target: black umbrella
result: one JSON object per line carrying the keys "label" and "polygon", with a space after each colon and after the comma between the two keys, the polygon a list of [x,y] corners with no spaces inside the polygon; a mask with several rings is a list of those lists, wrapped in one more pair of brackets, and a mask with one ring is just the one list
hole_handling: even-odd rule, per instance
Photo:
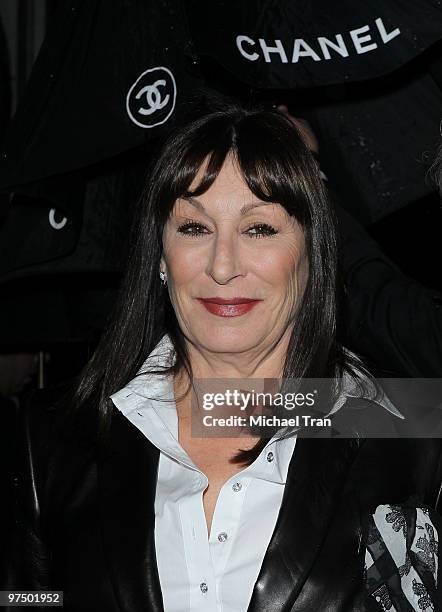
{"label": "black umbrella", "polygon": [[[88,178],[85,173],[62,175],[51,180],[51,200],[38,196],[37,186],[44,192],[47,184],[43,181],[32,185],[35,191],[31,196],[18,193],[14,195],[9,213],[0,228],[0,283],[23,277],[29,278],[47,274],[62,275],[100,273],[119,273],[127,246],[132,212],[138,199],[145,180],[148,153],[135,150],[133,154],[109,161],[93,169],[94,176]],[[68,210],[63,209],[60,203],[69,203]]]}
{"label": "black umbrella", "polygon": [[128,231],[133,208],[143,184],[152,143],[173,124],[201,83],[187,28],[186,16],[181,1],[147,2],[143,0],[104,2],[97,0],[65,0],[58,7],[4,146],[0,176],[0,188],[13,193],[8,213],[0,228],[0,342],[57,342],[72,339],[88,340],[103,323],[111,306],[125,249],[128,245]]}
{"label": "black umbrella", "polygon": [[0,346],[18,345],[45,346],[74,341],[90,342],[96,339],[105,322],[114,301],[127,251],[130,246],[130,230],[133,211],[144,183],[146,172],[146,154],[142,159],[127,158],[102,165],[99,175],[84,182],[84,192],[77,192],[78,208],[75,215],[67,214],[46,200],[17,194],[7,218],[0,231]]}
{"label": "black umbrella", "polygon": [[316,0],[283,0],[276,2],[260,0],[235,4],[219,0],[206,4],[199,0],[191,0],[188,5],[189,21],[197,49],[213,73],[222,68],[225,83],[230,78],[280,103],[288,104],[292,113],[309,119],[320,138],[323,169],[339,190],[349,209],[363,224],[370,224],[434,192],[435,186],[425,178],[438,144],[442,102],[442,92],[437,68],[442,62],[442,4],[437,0],[372,0],[355,4],[349,0],[333,3]]}
{"label": "black umbrella", "polygon": [[[58,8],[35,65],[23,100],[19,107],[3,150],[0,172],[0,185],[3,189],[20,187],[21,192],[25,191],[23,185],[81,169],[141,145],[168,128],[179,110],[201,82],[195,67],[195,61],[182,2],[175,0],[156,2],[140,0],[105,2],[98,0],[63,0]],[[49,194],[53,191],[48,181],[43,188]],[[25,192],[34,193],[34,187],[30,186]],[[42,188],[37,188],[38,194],[42,196]],[[61,202],[59,189],[56,198]]]}
{"label": "black umbrella", "polygon": [[333,2],[326,0],[250,0],[246,2],[188,0],[189,20],[198,52],[213,57],[240,80],[257,88],[288,89],[327,85],[373,78],[393,71],[418,55],[442,38],[442,3],[438,0],[366,0],[356,3],[352,0]]}

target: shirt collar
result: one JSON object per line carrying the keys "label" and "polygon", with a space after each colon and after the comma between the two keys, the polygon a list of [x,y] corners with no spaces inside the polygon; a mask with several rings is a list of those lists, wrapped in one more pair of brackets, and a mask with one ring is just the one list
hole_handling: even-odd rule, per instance
{"label": "shirt collar", "polygon": [[[168,374],[152,374],[150,370],[168,367],[174,364],[176,357],[171,338],[166,334],[159,342],[143,364],[136,376],[124,387],[111,396],[112,401],[121,412],[130,420],[136,423],[139,428],[146,430],[150,428],[150,439],[156,446],[192,469],[197,469],[179,444],[177,438],[177,415],[171,378]],[[296,442],[296,436],[279,439],[281,435],[278,431],[266,444],[257,458],[253,463],[242,470],[241,477],[251,477],[281,484],[285,484],[289,465]]]}

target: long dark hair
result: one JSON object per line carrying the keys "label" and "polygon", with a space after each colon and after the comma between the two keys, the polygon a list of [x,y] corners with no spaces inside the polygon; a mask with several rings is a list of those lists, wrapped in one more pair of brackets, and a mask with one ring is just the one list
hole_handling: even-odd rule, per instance
{"label": "long dark hair", "polygon": [[[80,407],[97,408],[99,434],[103,436],[108,429],[113,407],[109,397],[136,376],[146,359],[165,333],[169,334],[176,352],[176,363],[166,371],[175,375],[184,368],[191,379],[192,371],[184,340],[166,290],[161,284],[159,276],[163,229],[176,200],[183,195],[198,195],[205,192],[215,180],[228,154],[233,155],[250,190],[261,200],[281,204],[303,227],[309,264],[309,279],[297,315],[286,357],[283,378],[334,378],[341,375],[346,366],[346,357],[336,339],[336,322],[337,318],[336,287],[337,251],[334,220],[316,162],[290,119],[278,110],[248,110],[231,103],[206,114],[174,131],[164,144],[151,171],[135,218],[133,244],[125,275],[111,321],[103,335],[96,351],[82,373],[73,395],[72,405],[77,412]],[[241,451],[234,460],[250,463],[262,449],[265,440],[261,439],[251,451]],[[209,160],[199,186],[190,193],[188,188],[205,160]]]}

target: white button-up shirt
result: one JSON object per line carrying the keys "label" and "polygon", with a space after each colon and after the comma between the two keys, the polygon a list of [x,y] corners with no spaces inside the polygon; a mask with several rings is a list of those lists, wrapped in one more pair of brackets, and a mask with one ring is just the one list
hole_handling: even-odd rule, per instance
{"label": "white button-up shirt", "polygon": [[[263,559],[274,529],[281,504],[289,465],[296,446],[296,436],[281,438],[279,432],[270,440],[255,461],[225,482],[220,491],[214,511],[209,535],[203,505],[203,493],[209,484],[207,476],[195,465],[178,441],[178,420],[171,376],[143,373],[110,397],[115,405],[160,451],[155,503],[155,539],[157,562],[165,612],[246,612]],[[172,342],[165,335],[146,361],[141,371],[170,365],[175,359]],[[333,412],[340,406],[335,405]]]}
{"label": "white button-up shirt", "polygon": [[[216,504],[209,536],[203,505],[203,493],[209,484],[207,476],[197,468],[178,441],[178,420],[171,377],[145,374],[139,376],[112,397],[114,404],[160,451],[159,467],[155,501],[155,538],[157,562],[165,612],[239,612],[246,611],[280,509],[288,468],[296,443],[296,437],[278,439],[278,433],[270,440],[255,461],[225,482],[221,489]],[[171,341],[165,336],[150,356],[149,365],[165,365],[171,357]]]}

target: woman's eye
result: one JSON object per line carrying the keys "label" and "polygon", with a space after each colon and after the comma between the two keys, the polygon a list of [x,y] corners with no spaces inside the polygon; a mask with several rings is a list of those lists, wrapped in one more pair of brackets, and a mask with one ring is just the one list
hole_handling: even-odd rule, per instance
{"label": "woman's eye", "polygon": [[207,233],[207,228],[199,223],[193,222],[188,222],[183,224],[178,227],[178,231],[184,235],[191,236],[198,236]]}
{"label": "woman's eye", "polygon": [[256,223],[246,231],[250,236],[258,238],[272,235],[277,234],[277,230],[276,230],[271,226],[265,223]]}

